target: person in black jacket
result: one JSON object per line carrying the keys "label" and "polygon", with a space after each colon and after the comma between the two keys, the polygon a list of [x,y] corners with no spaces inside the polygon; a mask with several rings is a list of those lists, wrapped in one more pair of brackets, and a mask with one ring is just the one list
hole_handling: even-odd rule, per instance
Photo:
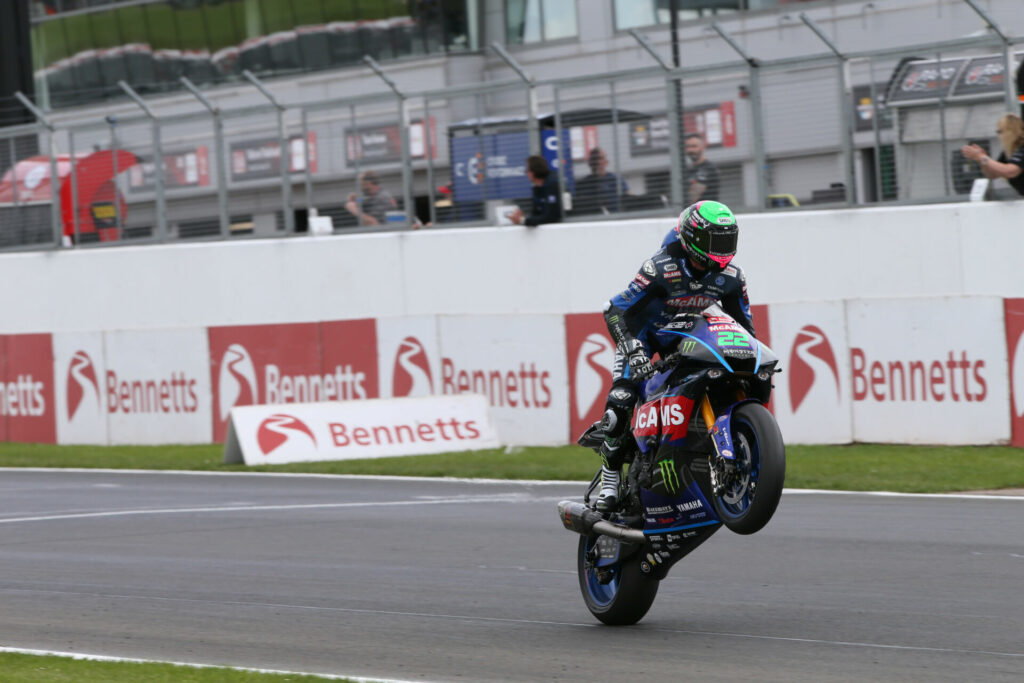
{"label": "person in black jacket", "polygon": [[992,159],[982,147],[972,144],[961,147],[961,155],[978,163],[983,174],[989,179],[1004,178],[1020,195],[1024,195],[1024,120],[1012,113],[1007,113],[998,120],[996,131],[1004,150],[996,160]]}
{"label": "person in black jacket", "polygon": [[532,186],[532,213],[526,217],[520,209],[514,211],[507,217],[514,223],[533,227],[545,223],[557,223],[562,221],[562,209],[558,178],[551,171],[546,160],[540,156],[531,156],[526,159],[526,175]]}

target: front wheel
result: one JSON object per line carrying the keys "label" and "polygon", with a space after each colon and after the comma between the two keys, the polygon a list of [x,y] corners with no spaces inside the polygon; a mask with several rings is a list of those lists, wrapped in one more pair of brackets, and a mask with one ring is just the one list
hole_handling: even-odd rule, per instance
{"label": "front wheel", "polygon": [[631,625],[637,623],[649,610],[656,596],[659,586],[658,580],[643,573],[640,568],[640,559],[635,555],[622,559],[623,546],[615,539],[594,535],[580,537],[578,549],[578,577],[584,600],[590,612],[603,623],[610,625]]}
{"label": "front wheel", "polygon": [[735,409],[731,420],[736,470],[721,495],[712,496],[712,501],[717,513],[728,528],[739,534],[752,534],[764,527],[772,517],[780,500],[785,476],[785,447],[777,423],[765,407],[758,403],[746,403]]}

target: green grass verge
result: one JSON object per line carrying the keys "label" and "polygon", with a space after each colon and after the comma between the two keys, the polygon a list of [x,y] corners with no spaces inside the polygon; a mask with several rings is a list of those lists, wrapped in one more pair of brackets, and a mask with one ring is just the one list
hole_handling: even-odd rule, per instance
{"label": "green grass verge", "polygon": [[0,678],[6,683],[107,683],[111,681],[129,681],[147,683],[262,683],[321,682],[327,680],[339,680],[307,675],[258,673],[219,668],[199,668],[168,664],[94,661],[78,660],[66,657],[19,654],[0,654]]}
{"label": "green grass verge", "polygon": [[[0,445],[0,467],[66,467],[131,469],[172,469],[214,471],[258,471],[518,479],[590,480],[599,462],[594,452],[575,446],[525,448],[508,454],[503,450],[362,460],[303,463],[279,466],[250,467],[222,464],[222,447],[218,445],[173,446],[68,446],[4,443]],[[880,490],[906,492],[941,492],[1024,487],[1024,449],[1005,447],[945,447],[878,445],[856,445],[848,446],[788,446],[786,487],[849,490]]]}

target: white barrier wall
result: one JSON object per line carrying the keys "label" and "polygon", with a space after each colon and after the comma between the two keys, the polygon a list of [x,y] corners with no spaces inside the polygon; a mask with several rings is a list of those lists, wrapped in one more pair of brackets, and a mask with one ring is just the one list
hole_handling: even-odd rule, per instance
{"label": "white barrier wall", "polygon": [[[5,440],[73,443],[221,442],[232,406],[481,392],[490,398],[500,439],[508,444],[553,444],[571,442],[601,411],[612,349],[598,311],[606,298],[624,285],[667,232],[667,220],[543,227],[481,229],[11,255],[0,257],[0,296],[7,307],[0,347],[3,389],[0,393],[0,434]],[[790,443],[901,442],[934,443],[1024,443],[1024,375],[1015,353],[1024,346],[1024,298],[1024,283],[1009,260],[1024,247],[1024,231],[1012,232],[1011,204],[983,204],[840,212],[807,212],[744,217],[740,256],[757,302],[758,330],[782,359],[772,406]]]}
{"label": "white barrier wall", "polygon": [[[622,289],[674,223],[674,216],[656,220],[565,224],[532,229],[517,227],[435,230],[412,232],[113,248],[0,255],[0,310],[4,311],[2,333],[190,327],[434,314],[571,313],[597,311],[612,293]],[[1024,283],[1014,259],[1024,251],[1024,230],[1019,229],[1024,201],[849,210],[770,213],[742,216],[738,261],[746,270],[753,302],[771,303],[869,298],[985,295],[1024,297]]]}

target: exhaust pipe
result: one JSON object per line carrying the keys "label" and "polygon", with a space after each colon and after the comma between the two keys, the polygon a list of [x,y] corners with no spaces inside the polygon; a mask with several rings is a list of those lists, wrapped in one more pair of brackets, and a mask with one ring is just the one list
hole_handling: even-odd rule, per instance
{"label": "exhaust pipe", "polygon": [[557,504],[559,516],[565,528],[571,531],[584,535],[589,535],[593,533],[609,536],[625,542],[642,545],[648,541],[642,531],[607,521],[597,513],[579,502],[563,501]]}

